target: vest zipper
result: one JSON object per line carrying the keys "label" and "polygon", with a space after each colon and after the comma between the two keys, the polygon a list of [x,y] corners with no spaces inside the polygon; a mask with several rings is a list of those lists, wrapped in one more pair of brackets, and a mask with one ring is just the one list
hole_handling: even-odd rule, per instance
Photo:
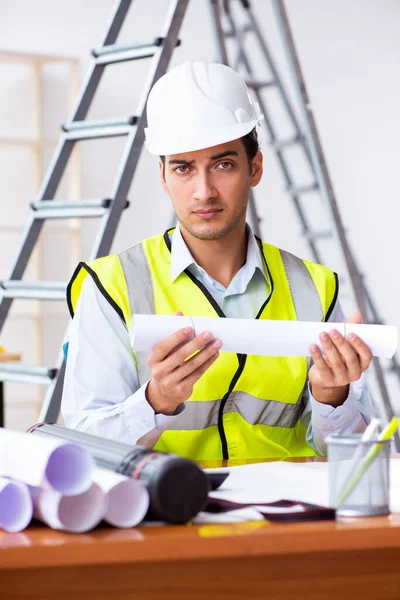
{"label": "vest zipper", "polygon": [[[218,414],[218,430],[221,441],[223,458],[225,460],[229,459],[228,445],[224,428],[223,421],[224,408],[229,396],[232,392],[244,369],[247,357],[247,354],[237,354],[239,365],[230,383],[228,391],[222,398]],[[220,318],[226,318],[227,317],[207,289],[187,268],[184,272],[191,280],[202,292],[206,297]],[[266,306],[271,299],[274,288],[274,283],[263,251],[261,239],[255,236],[260,248],[261,254],[270,279],[270,284],[271,288],[270,293],[258,312],[255,318],[259,319]],[[175,227],[166,231],[163,236],[167,248],[171,253],[171,242],[169,234],[174,232]]]}
{"label": "vest zipper", "polygon": [[227,392],[222,399],[219,409],[218,418],[218,429],[221,441],[223,458],[225,460],[229,459],[229,455],[227,441],[223,423],[224,408],[229,396],[232,392],[236,384],[244,369],[247,357],[247,355],[243,354],[238,354],[237,357],[238,357],[239,365],[231,381],[229,388]]}

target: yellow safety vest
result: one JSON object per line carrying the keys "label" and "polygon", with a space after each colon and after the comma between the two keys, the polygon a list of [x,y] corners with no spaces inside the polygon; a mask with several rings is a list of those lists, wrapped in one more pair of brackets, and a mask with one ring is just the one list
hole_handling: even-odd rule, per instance
{"label": "yellow safety vest", "polygon": [[[302,401],[303,391],[307,381],[308,365],[306,357],[278,357],[243,355],[221,352],[219,358],[195,384],[192,395],[185,403],[185,409],[162,434],[154,449],[171,452],[196,460],[276,458],[314,455],[315,451],[306,443],[306,430],[300,421],[304,407]],[[193,316],[224,317],[223,312],[201,283],[187,269],[172,283],[170,274],[172,229],[164,234],[150,238],[118,255],[107,256],[78,266],[68,287],[68,303],[72,316],[79,297],[84,278],[90,274],[99,289],[129,328],[132,314],[172,314],[177,311]],[[337,299],[338,285],[336,274],[325,267],[296,257],[257,239],[262,252],[270,292],[257,314],[256,319],[282,320],[327,321]],[[136,354],[140,386],[151,377],[144,352]]]}

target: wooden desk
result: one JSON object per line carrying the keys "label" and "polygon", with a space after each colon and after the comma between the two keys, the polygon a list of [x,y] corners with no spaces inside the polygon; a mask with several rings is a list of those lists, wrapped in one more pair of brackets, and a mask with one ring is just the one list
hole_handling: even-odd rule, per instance
{"label": "wooden desk", "polygon": [[[9,362],[16,362],[21,359],[21,355],[18,353],[12,353],[1,350],[0,353],[0,363]],[[4,402],[4,382],[0,379],[0,427],[4,427],[5,423],[4,416],[4,409],[5,411]]]}
{"label": "wooden desk", "polygon": [[272,524],[261,522],[226,525],[143,527],[130,530],[103,528],[88,534],[74,535],[61,533],[41,526],[34,526],[20,534],[0,534],[0,598],[6,600],[22,599],[53,600],[237,600],[241,599],[295,600],[386,600],[400,598],[400,514],[389,517],[379,517],[344,523],[320,522],[296,524]]}

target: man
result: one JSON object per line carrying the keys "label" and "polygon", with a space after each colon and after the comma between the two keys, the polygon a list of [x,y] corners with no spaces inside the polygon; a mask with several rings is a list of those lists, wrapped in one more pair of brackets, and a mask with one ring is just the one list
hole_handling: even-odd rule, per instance
{"label": "man", "polygon": [[[303,260],[258,240],[246,223],[246,210],[250,189],[261,180],[263,156],[258,147],[256,128],[261,117],[238,73],[223,65],[187,61],[160,79],[150,93],[147,109],[146,145],[150,152],[160,157],[161,184],[172,201],[180,225],[164,234],[150,238],[120,254],[80,264],[69,286],[69,305],[75,314],[69,336],[69,351],[62,408],[67,426],[130,443],[138,442],[195,459],[262,458],[324,453],[324,436],[334,431],[363,432],[371,411],[362,375],[372,360],[370,349],[354,334],[346,340],[334,329],[328,328],[310,348],[312,367],[305,357],[263,357],[227,354],[210,330],[194,336],[191,328],[179,330],[156,346],[148,356],[132,353],[129,330],[132,313],[146,313],[339,322],[344,320],[337,298],[337,277],[328,268]],[[360,315],[354,314],[350,321],[360,323]]]}

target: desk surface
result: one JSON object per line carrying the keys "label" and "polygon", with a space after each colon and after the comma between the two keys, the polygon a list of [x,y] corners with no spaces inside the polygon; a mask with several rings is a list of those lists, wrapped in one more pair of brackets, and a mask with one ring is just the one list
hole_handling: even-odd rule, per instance
{"label": "desk surface", "polygon": [[295,596],[300,600],[375,598],[382,600],[400,597],[400,514],[387,517],[364,518],[343,522],[278,523],[258,522],[219,525],[152,526],[121,530],[104,527],[87,534],[76,535],[59,532],[37,525],[19,534],[0,533],[0,586],[7,600],[20,597],[65,600],[74,596],[78,599],[165,600],[212,598],[238,600],[247,597],[283,600]]}
{"label": "desk surface", "polygon": [[201,558],[211,559],[234,558],[250,555],[268,556],[301,554],[313,552],[347,550],[358,551],[367,548],[400,548],[400,514],[389,517],[365,518],[344,523],[326,522],[315,522],[298,524],[258,522],[176,526],[150,526],[124,530],[105,527],[86,534],[74,535],[55,531],[40,525],[34,526],[19,534],[0,533],[0,569],[22,569],[26,567],[45,567],[65,565],[85,565],[126,562],[135,563],[163,561],[188,561]]}

